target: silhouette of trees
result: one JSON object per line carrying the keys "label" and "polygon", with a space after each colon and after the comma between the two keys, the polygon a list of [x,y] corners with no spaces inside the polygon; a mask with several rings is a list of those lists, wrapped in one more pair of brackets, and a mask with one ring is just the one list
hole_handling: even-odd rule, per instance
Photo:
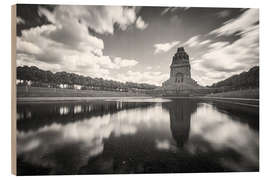
{"label": "silhouette of trees", "polygon": [[211,87],[216,88],[220,88],[225,87],[230,90],[235,89],[241,89],[254,88],[258,88],[259,86],[259,66],[256,66],[252,68],[247,72],[243,72],[237,75],[234,75],[224,80],[213,84]]}
{"label": "silhouette of trees", "polygon": [[148,90],[155,89],[157,86],[144,83],[138,83],[128,82],[124,83],[116,81],[110,80],[105,80],[102,78],[92,78],[88,76],[84,76],[73,73],[68,73],[63,71],[61,72],[52,73],[51,71],[45,71],[38,68],[34,66],[29,67],[27,66],[19,66],[21,67],[17,67],[17,79],[19,80],[23,80],[24,82],[28,81],[32,81],[32,86],[43,87],[59,87],[60,84],[65,84],[69,88],[74,88],[74,85],[81,85],[83,90],[89,89],[102,90],[127,91],[131,88],[135,89],[144,90]]}

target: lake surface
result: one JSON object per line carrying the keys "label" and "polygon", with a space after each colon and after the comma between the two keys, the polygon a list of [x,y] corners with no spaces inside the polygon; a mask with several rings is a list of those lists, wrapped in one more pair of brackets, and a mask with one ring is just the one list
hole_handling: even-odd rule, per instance
{"label": "lake surface", "polygon": [[18,103],[17,108],[17,175],[64,174],[93,174],[128,173],[165,173],[196,172],[210,172],[259,171],[259,113],[250,113],[249,109],[242,108],[241,111],[229,104],[191,99],[182,99],[174,100],[157,98],[153,99],[127,98],[109,100],[94,100],[82,102],[26,103]]}

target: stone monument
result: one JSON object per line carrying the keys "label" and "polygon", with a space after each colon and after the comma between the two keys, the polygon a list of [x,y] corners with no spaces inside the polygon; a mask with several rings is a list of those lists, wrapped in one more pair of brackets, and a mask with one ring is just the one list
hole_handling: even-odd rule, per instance
{"label": "stone monument", "polygon": [[178,48],[176,53],[173,57],[172,59],[172,63],[170,67],[170,78],[166,81],[162,83],[162,88],[165,90],[169,90],[177,92],[186,91],[198,88],[200,87],[197,83],[196,81],[191,78],[191,71],[190,73],[191,68],[189,60],[189,56],[185,51],[184,47],[179,47],[181,48]]}

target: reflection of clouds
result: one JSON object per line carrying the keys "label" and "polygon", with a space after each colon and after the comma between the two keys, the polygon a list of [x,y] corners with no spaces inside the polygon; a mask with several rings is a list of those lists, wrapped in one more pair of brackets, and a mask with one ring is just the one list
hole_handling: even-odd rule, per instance
{"label": "reflection of clouds", "polygon": [[28,119],[30,119],[32,116],[32,112],[28,110],[27,110],[23,113],[24,112],[18,113],[17,111],[16,118],[17,120]]}
{"label": "reflection of clouds", "polygon": [[69,109],[67,106],[61,106],[59,109],[59,111],[60,115],[64,115],[68,114],[70,110]]}
{"label": "reflection of clouds", "polygon": [[116,106],[117,110],[120,109],[122,109],[123,105],[121,101],[116,101]]}
{"label": "reflection of clouds", "polygon": [[[58,156],[54,155],[56,151],[60,151],[67,156],[73,156],[72,152],[78,155],[79,163],[76,159],[76,167],[73,167],[74,163],[72,158],[65,166],[72,166],[74,170],[78,169],[88,163],[88,159],[103,152],[104,146],[104,139],[108,138],[112,135],[118,137],[122,135],[129,135],[134,134],[141,128],[156,128],[160,129],[164,128],[164,124],[168,123],[168,115],[167,111],[162,111],[162,108],[159,104],[150,108],[137,108],[129,110],[123,110],[113,114],[109,114],[67,124],[64,125],[55,123],[51,125],[42,127],[35,131],[31,131],[25,132],[21,131],[17,131],[17,151],[18,155],[24,154],[28,162],[46,167],[57,168],[55,167],[64,166],[57,160]],[[74,148],[73,152],[67,151],[65,150],[71,146]]]}
{"label": "reflection of clouds", "polygon": [[[71,110],[70,107],[66,106],[60,106],[59,109],[59,114],[61,115],[65,115],[69,114]],[[74,114],[78,114],[82,112],[83,110],[83,109],[82,105],[75,105],[73,108],[73,110]],[[85,109],[85,111],[91,112],[93,108],[92,105],[88,105]]]}
{"label": "reflection of clouds", "polygon": [[[61,106],[59,109],[60,116],[61,115],[66,115],[70,112],[70,108],[67,106]],[[77,114],[82,112],[82,106],[80,105],[75,105],[73,109],[74,114]],[[91,106],[89,106],[89,110],[91,111]]]}
{"label": "reflection of clouds", "polygon": [[[214,150],[220,151],[226,149],[232,149],[242,156],[241,161],[243,162],[238,161],[234,166],[238,167],[238,169],[242,169],[251,164],[255,166],[258,165],[258,146],[259,138],[258,134],[254,130],[250,129],[248,125],[232,119],[232,117],[224,113],[219,112],[211,105],[207,104],[203,104],[198,108],[196,113],[192,115],[191,120],[191,125],[189,147],[190,151],[194,152],[198,150],[205,152],[209,148],[206,146],[200,146],[196,144],[196,139],[200,138],[207,142]],[[229,160],[223,161],[225,165],[230,165],[227,167],[232,167],[232,162]]]}
{"label": "reflection of clouds", "polygon": [[32,139],[31,141],[27,142],[23,143],[25,142],[21,142],[19,143],[23,145],[19,148],[18,147],[18,152],[24,152],[31,151],[31,150],[36,148],[40,145],[40,141],[37,139]]}
{"label": "reflection of clouds", "polygon": [[[78,103],[80,102],[55,103],[22,104],[18,104],[17,113],[18,122],[17,125],[17,129],[20,131],[25,131],[25,132],[38,129],[45,126],[48,126],[54,123],[59,123],[64,124],[75,121],[84,119],[88,119],[94,116],[100,116],[114,113],[118,112],[122,110],[132,109],[140,107],[144,108],[149,107],[155,105],[155,103],[140,103],[138,102],[134,103],[122,102],[118,101],[112,102],[106,102],[99,100],[95,101],[85,102]],[[27,116],[27,112],[31,112],[31,116]],[[35,123],[32,122],[35,121]]]}
{"label": "reflection of clouds", "polygon": [[[125,135],[134,135],[138,133],[136,140],[131,142],[140,148],[147,148],[154,156],[156,149],[160,153],[168,153],[168,159],[164,158],[168,163],[181,160],[183,156],[178,159],[170,159],[170,153],[184,153],[188,152],[185,157],[187,160],[198,157],[191,155],[203,153],[207,157],[206,162],[216,162],[224,167],[230,168],[234,170],[240,170],[250,169],[250,165],[258,166],[258,134],[240,121],[235,121],[237,117],[231,116],[224,113],[220,112],[211,105],[202,103],[199,104],[195,103],[184,103],[179,101],[166,103],[157,102],[150,106],[131,106],[130,110],[121,108],[128,105],[123,102],[119,101],[113,106],[101,106],[97,108],[96,104],[88,105],[79,107],[74,106],[70,106],[68,111],[74,113],[66,117],[72,119],[66,124],[61,124],[60,120],[49,125],[45,125],[37,130],[17,131],[17,154],[24,162],[52,169],[51,173],[54,174],[66,172],[66,174],[77,173],[81,167],[99,167],[94,165],[96,158],[91,158],[105,152],[103,156],[99,156],[97,159],[101,158],[100,162],[108,158],[105,149],[109,151],[112,148],[123,148],[122,139],[104,145],[104,141],[112,136],[117,137]],[[73,119],[75,113],[80,111],[90,115],[92,112],[96,116],[81,116],[82,113],[76,114],[79,120]],[[176,140],[184,142],[185,146],[181,148],[175,144]],[[125,147],[128,152],[133,155],[133,146]],[[147,142],[147,146],[142,147],[140,136]],[[114,162],[113,158],[109,157],[110,166]],[[201,163],[202,159],[199,157],[198,161],[195,160],[191,162],[195,162]],[[59,108],[55,110],[57,116],[60,113]],[[109,111],[112,107],[114,111]],[[98,110],[100,114],[95,114]]]}
{"label": "reflection of clouds", "polygon": [[167,140],[156,140],[156,148],[160,150],[169,150],[171,145],[169,141]]}
{"label": "reflection of clouds", "polygon": [[17,111],[16,115],[16,119],[19,120],[23,119],[23,113],[18,113]]}
{"label": "reflection of clouds", "polygon": [[81,105],[77,105],[75,106],[74,107],[74,114],[81,113],[82,111],[82,106]]}

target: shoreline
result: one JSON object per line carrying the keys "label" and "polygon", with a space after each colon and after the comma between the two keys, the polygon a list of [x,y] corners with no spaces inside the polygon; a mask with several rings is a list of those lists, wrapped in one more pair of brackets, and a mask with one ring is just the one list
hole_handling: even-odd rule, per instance
{"label": "shoreline", "polygon": [[224,103],[229,103],[237,105],[246,106],[257,108],[259,108],[259,99],[243,98],[236,98],[218,97],[198,96],[199,97],[194,96],[186,97],[179,97],[153,96],[133,96],[131,97],[17,97],[16,100],[18,104],[29,103],[56,103],[73,102],[77,102],[98,101],[108,101],[123,99],[123,100],[128,99],[170,99],[174,100],[179,99],[194,99],[210,101],[218,101]]}
{"label": "shoreline", "polygon": [[154,98],[150,96],[129,96],[123,97],[113,96],[111,97],[17,97],[16,99],[17,103],[40,103],[63,102],[80,101],[88,101],[105,100],[109,100],[124,99],[128,99],[134,98],[132,99],[146,98],[144,99]]}

